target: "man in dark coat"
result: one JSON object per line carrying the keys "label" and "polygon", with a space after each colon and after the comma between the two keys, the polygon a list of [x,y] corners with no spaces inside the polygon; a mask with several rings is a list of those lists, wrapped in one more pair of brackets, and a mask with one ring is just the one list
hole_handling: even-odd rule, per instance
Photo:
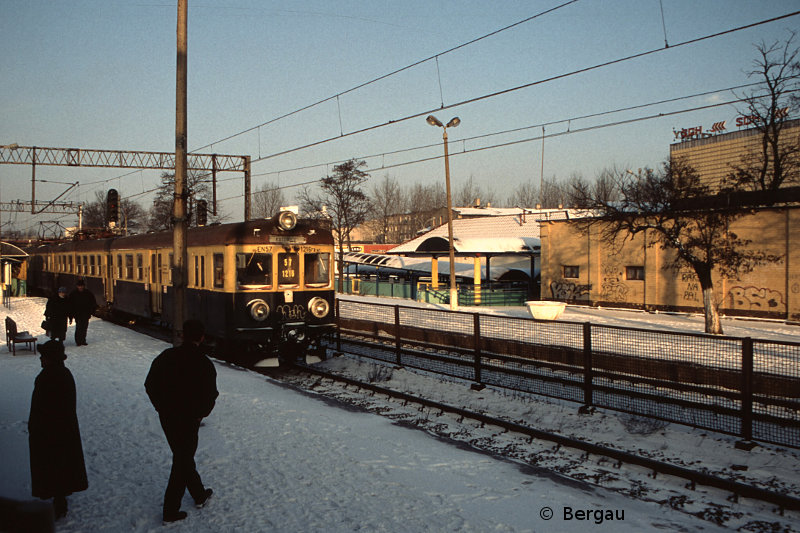
{"label": "man in dark coat", "polygon": [[43,499],[54,498],[54,507],[56,519],[65,516],[67,511],[66,495],[88,489],[88,483],[76,410],[76,391],[73,376],[63,363],[66,358],[62,342],[51,340],[38,346],[42,369],[35,381],[28,424],[32,489],[32,496]]}
{"label": "man in dark coat", "polygon": [[161,353],[153,362],[145,382],[145,389],[152,403],[159,414],[160,422],[173,455],[172,467],[163,502],[163,522],[173,522],[186,518],[187,513],[180,510],[181,501],[187,487],[198,508],[202,507],[211,495],[213,490],[205,488],[196,469],[194,457],[198,444],[198,432],[202,418],[208,416],[214,407],[218,392],[216,386],[216,371],[213,364],[200,350],[200,345],[204,338],[204,326],[199,320],[189,320],[183,324],[183,344],[178,347],[170,348]]}
{"label": "man in dark coat", "polygon": [[70,314],[69,303],[67,299],[67,291],[66,287],[59,287],[57,294],[48,299],[44,314],[47,321],[51,339],[64,342],[66,336],[67,326],[67,321]]}
{"label": "man in dark coat", "polygon": [[75,341],[77,346],[83,346],[87,345],[86,338],[89,320],[93,313],[97,309],[97,304],[94,296],[90,291],[86,289],[85,283],[82,279],[77,281],[75,290],[69,295],[70,321],[73,317],[75,321]]}

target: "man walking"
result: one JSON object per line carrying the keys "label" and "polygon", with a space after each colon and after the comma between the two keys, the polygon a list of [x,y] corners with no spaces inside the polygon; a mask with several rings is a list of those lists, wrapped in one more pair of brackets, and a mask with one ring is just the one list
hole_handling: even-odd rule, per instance
{"label": "man walking", "polygon": [[81,279],[76,282],[76,289],[69,295],[70,319],[74,318],[76,324],[74,337],[77,346],[87,346],[86,337],[88,327],[88,323],[90,318],[97,307],[97,304],[94,295],[86,289],[84,280]]}
{"label": "man walking", "polygon": [[198,432],[202,418],[208,416],[214,407],[218,392],[216,386],[216,371],[213,364],[199,349],[206,330],[199,320],[188,320],[183,325],[183,344],[178,347],[170,348],[161,353],[153,362],[145,382],[145,389],[160,418],[160,422],[173,455],[172,467],[163,502],[163,522],[173,522],[185,519],[188,513],[180,510],[181,501],[187,487],[198,508],[204,505],[212,493],[211,489],[205,488],[196,469],[194,457],[198,444]]}

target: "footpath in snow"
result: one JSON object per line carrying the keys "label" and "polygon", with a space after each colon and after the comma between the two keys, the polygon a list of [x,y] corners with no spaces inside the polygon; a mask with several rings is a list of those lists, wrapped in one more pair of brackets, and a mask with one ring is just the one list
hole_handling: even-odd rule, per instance
{"label": "footpath in snow", "polygon": [[[171,458],[157,418],[142,385],[152,360],[168,344],[94,318],[89,325],[88,346],[76,347],[68,330],[67,364],[76,379],[78,411],[90,488],[69,498],[70,514],[55,525],[58,532],[183,531],[190,532],[352,532],[439,532],[444,531],[501,532],[564,531],[725,531],[713,523],[657,503],[638,501],[616,493],[452,444],[415,429],[399,426],[380,416],[334,404],[314,395],[292,389],[256,373],[217,363],[219,396],[216,408],[201,429],[196,463],[205,483],[216,491],[207,508],[195,510],[188,495],[184,498],[185,522],[161,526],[161,503]],[[19,349],[16,357],[0,349],[0,497],[30,500],[30,481],[26,426],[34,380],[40,369],[38,356]],[[42,322],[43,298],[14,298],[11,309],[0,308],[2,318],[10,314],[19,325],[45,340],[38,323]]]}

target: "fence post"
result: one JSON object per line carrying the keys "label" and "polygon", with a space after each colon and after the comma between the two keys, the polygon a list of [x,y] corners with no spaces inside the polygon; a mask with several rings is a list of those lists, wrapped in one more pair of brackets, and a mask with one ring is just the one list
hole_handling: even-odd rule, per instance
{"label": "fence post", "polygon": [[593,405],[593,398],[592,383],[593,379],[592,372],[592,351],[591,328],[591,323],[586,321],[583,325],[583,347],[584,369],[584,405],[582,409],[587,409]]}
{"label": "fence post", "polygon": [[481,343],[480,320],[480,313],[473,313],[474,335],[474,375],[475,381],[482,389],[481,362]]}
{"label": "fence post", "polygon": [[336,334],[336,346],[337,352],[342,353],[341,342],[341,336],[340,313],[340,299],[337,298],[335,301],[335,315],[337,323]]}
{"label": "fence post", "polygon": [[394,309],[395,337],[396,347],[396,363],[398,366],[402,366],[401,361],[401,351],[402,347],[400,329],[400,306],[395,304]]}
{"label": "fence post", "polygon": [[745,443],[737,443],[736,447],[741,448],[748,449],[747,442],[752,441],[752,430],[753,414],[752,410],[753,398],[752,392],[754,363],[753,358],[753,341],[751,337],[742,338],[742,372],[741,395],[741,436]]}

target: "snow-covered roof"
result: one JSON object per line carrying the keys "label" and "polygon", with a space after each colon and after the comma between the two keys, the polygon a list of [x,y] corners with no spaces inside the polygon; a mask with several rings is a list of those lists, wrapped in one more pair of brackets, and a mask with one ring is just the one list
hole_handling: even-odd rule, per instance
{"label": "snow-covered roof", "polygon": [[[532,253],[540,249],[540,227],[534,216],[517,214],[517,215],[458,219],[453,221],[454,247],[456,254],[466,254]],[[395,254],[408,254],[421,253],[429,256],[433,252],[448,252],[448,231],[446,223],[422,235],[392,249],[386,253]]]}

